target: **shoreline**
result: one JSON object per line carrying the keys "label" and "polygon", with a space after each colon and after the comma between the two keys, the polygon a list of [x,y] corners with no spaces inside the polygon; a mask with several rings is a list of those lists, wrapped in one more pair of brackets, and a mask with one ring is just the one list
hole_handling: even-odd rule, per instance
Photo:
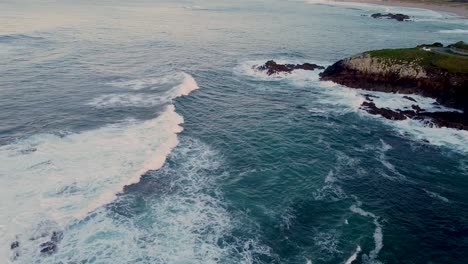
{"label": "shoreline", "polygon": [[384,6],[399,7],[404,7],[415,8],[426,9],[438,12],[442,12],[451,13],[456,15],[463,19],[468,19],[468,3],[461,3],[451,2],[440,0],[436,0],[433,2],[425,2],[422,0],[329,0],[330,2],[345,3],[347,2],[352,3],[363,3],[380,5]]}

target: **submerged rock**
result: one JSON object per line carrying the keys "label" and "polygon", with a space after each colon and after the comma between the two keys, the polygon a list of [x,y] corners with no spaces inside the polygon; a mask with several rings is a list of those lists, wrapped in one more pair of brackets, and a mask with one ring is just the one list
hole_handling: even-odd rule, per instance
{"label": "submerged rock", "polygon": [[49,255],[54,253],[57,252],[57,246],[54,242],[50,241],[43,243],[40,246],[40,252],[44,254],[49,254]]}
{"label": "submerged rock", "polygon": [[[62,241],[63,237],[63,232],[61,231],[53,231],[50,237],[50,240],[46,242],[40,244],[40,251],[42,254],[46,254],[50,255],[56,253],[58,249],[58,243]],[[41,237],[46,237],[47,235],[42,233]],[[32,241],[36,240],[33,237]],[[13,248],[13,243],[12,246]]]}
{"label": "submerged rock", "polygon": [[409,96],[403,96],[403,98],[404,98],[411,101],[416,102],[417,102],[415,99]]}
{"label": "submerged rock", "polygon": [[322,66],[318,65],[309,63],[299,64],[279,64],[274,61],[275,60],[269,60],[271,61],[267,61],[264,65],[258,66],[254,66],[255,69],[262,71],[266,71],[267,75],[271,75],[279,73],[290,73],[294,70],[299,70],[297,69],[312,71],[318,69],[326,69]]}
{"label": "submerged rock", "polygon": [[15,242],[11,243],[10,248],[12,250],[19,247],[19,242],[17,241],[13,241]]}
{"label": "submerged rock", "polygon": [[402,14],[398,13],[396,14],[390,13],[384,14],[380,13],[376,13],[371,15],[372,18],[380,18],[393,19],[399,21],[406,21],[410,20],[410,17],[407,15]]}

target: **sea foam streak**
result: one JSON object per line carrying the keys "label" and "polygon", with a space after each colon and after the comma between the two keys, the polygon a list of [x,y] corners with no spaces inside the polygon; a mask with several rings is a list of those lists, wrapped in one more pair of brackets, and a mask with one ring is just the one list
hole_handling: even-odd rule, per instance
{"label": "sea foam streak", "polygon": [[452,34],[468,34],[468,30],[464,29],[451,29],[449,30],[440,30],[439,33]]}
{"label": "sea foam streak", "polygon": [[[142,122],[132,121],[62,137],[48,134],[37,135],[10,145],[0,146],[0,184],[8,187],[0,195],[3,202],[0,208],[0,258],[7,260],[10,253],[10,244],[18,238],[27,240],[39,222],[51,222],[59,228],[64,226],[72,220],[82,218],[89,212],[112,201],[125,185],[137,182],[142,174],[149,170],[160,168],[171,151],[178,143],[177,133],[182,131],[183,118],[176,113],[174,105],[168,105],[165,111],[154,119]],[[172,98],[187,94],[198,87],[190,75],[183,75],[186,77],[182,83],[171,90]]]}
{"label": "sea foam streak", "polygon": [[345,263],[346,264],[351,264],[356,260],[358,255],[361,251],[361,247],[358,245],[355,252],[354,253]]}
{"label": "sea foam streak", "polygon": [[[373,235],[374,241],[375,246],[373,250],[369,252],[369,254],[363,256],[364,263],[381,263],[381,262],[377,260],[378,255],[381,250],[383,247],[383,236],[382,227],[378,220],[378,217],[372,213],[366,211],[359,207],[360,203],[357,204],[359,205],[352,205],[350,208],[351,211],[362,216],[372,218],[375,226],[375,230]],[[357,248],[360,249],[360,247]]]}
{"label": "sea foam streak", "polygon": [[161,104],[171,102],[175,97],[187,95],[192,91],[197,89],[198,85],[192,76],[183,72],[179,72],[174,74],[155,78],[147,78],[108,83],[113,86],[127,89],[133,92],[122,92],[103,95],[93,99],[87,104],[98,108],[134,107],[152,107]]}

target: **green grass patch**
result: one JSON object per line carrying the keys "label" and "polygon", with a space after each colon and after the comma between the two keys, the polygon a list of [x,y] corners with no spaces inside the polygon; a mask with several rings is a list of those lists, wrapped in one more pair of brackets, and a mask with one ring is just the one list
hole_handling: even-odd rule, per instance
{"label": "green grass patch", "polygon": [[468,57],[464,56],[455,55],[449,54],[441,54],[423,50],[418,48],[411,48],[407,49],[388,49],[372,51],[366,52],[374,57],[385,59],[389,61],[389,63],[399,62],[406,63],[412,62],[425,68],[436,68],[445,70],[449,72],[458,73],[468,73]]}

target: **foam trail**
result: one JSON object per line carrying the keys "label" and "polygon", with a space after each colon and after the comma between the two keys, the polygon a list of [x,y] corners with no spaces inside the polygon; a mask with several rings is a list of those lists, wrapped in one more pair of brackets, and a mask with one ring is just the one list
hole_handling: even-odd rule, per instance
{"label": "foam trail", "polygon": [[[0,185],[9,187],[0,194],[0,198],[3,202],[0,207],[0,259],[9,259],[10,243],[14,241],[17,235],[22,235],[41,225],[46,225],[56,229],[62,228],[75,219],[82,219],[90,212],[112,201],[125,185],[138,182],[141,175],[147,171],[161,168],[167,157],[178,143],[177,134],[182,131],[183,118],[175,112],[175,107],[171,104],[157,118],[143,122],[131,121],[120,124],[107,126],[94,130],[63,136],[48,134],[39,134],[12,144],[0,147]],[[172,97],[186,95],[198,87],[194,79],[188,78],[171,93]]]}
{"label": "foam trail", "polygon": [[442,30],[438,31],[439,33],[450,34],[468,34],[468,30],[464,29],[452,29],[448,30]]}
{"label": "foam trail", "polygon": [[361,251],[361,247],[358,245],[355,252],[354,253],[345,263],[346,264],[352,264],[352,262],[354,262],[357,258],[358,255]]}
{"label": "foam trail", "polygon": [[135,107],[151,107],[166,103],[170,103],[174,98],[187,95],[191,92],[199,88],[198,85],[192,76],[183,72],[179,72],[174,74],[155,78],[147,78],[108,83],[113,86],[134,91],[130,93],[117,93],[102,95],[88,102],[88,104],[97,108]]}
{"label": "foam trail", "polygon": [[382,227],[380,223],[378,222],[378,218],[375,214],[365,211],[357,206],[353,204],[350,208],[350,210],[354,213],[361,215],[365,217],[372,218],[375,226],[375,230],[373,235],[375,247],[372,251],[370,251],[368,256],[366,256],[369,260],[370,263],[380,263],[377,259],[379,253],[383,247],[383,236]]}
{"label": "foam trail", "polygon": [[425,189],[422,190],[429,196],[434,199],[437,199],[443,202],[448,203],[449,201],[449,199],[435,192],[432,192]]}

